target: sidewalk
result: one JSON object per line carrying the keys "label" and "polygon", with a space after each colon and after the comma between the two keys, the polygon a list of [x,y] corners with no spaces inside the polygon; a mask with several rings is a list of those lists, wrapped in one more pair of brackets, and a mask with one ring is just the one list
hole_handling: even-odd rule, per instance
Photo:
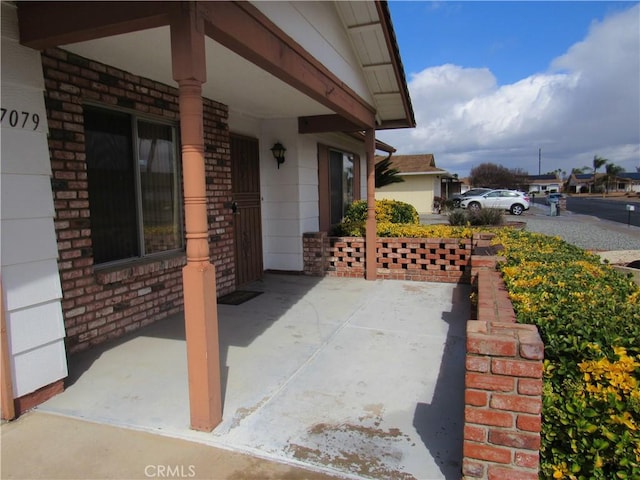
{"label": "sidewalk", "polygon": [[36,410],[26,414],[14,422],[3,424],[1,428],[1,460],[0,479],[126,479],[181,478],[221,480],[259,479],[264,480],[326,480],[340,478],[236,452],[178,439],[45,413]]}

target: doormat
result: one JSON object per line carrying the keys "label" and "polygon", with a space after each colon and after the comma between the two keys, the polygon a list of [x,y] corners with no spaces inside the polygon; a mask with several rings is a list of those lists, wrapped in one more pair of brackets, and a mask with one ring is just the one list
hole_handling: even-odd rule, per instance
{"label": "doormat", "polygon": [[238,290],[231,293],[218,298],[217,302],[218,304],[233,305],[239,305],[263,293],[258,291],[252,291]]}

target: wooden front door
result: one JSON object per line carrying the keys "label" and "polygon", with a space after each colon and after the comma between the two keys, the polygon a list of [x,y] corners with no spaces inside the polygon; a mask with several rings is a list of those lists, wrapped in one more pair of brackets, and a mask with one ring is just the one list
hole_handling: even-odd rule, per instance
{"label": "wooden front door", "polygon": [[235,259],[236,275],[236,286],[240,286],[262,278],[263,272],[261,225],[261,205],[259,167],[259,148],[257,139],[231,134],[232,193],[232,208],[234,212]]}

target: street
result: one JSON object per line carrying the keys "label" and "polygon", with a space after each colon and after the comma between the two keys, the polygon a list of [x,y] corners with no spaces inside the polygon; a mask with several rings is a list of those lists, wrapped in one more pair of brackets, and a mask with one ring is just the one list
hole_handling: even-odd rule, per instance
{"label": "street", "polygon": [[[590,215],[602,219],[635,226],[640,226],[640,198],[621,198],[611,199],[592,197],[572,197],[570,196],[566,198],[568,211],[579,214]],[[544,199],[538,197],[534,202],[539,205],[544,205]],[[636,207],[634,211],[627,211],[627,204]]]}

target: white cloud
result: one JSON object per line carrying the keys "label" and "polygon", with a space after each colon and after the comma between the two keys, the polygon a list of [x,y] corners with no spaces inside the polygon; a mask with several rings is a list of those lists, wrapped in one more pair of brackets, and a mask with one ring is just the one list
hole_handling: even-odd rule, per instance
{"label": "white cloud", "polygon": [[598,154],[628,170],[633,170],[640,162],[640,4],[593,24],[586,38],[552,61],[548,70],[509,85],[498,86],[494,75],[487,69],[466,68],[449,64],[426,69],[410,78],[409,87],[418,125],[416,129],[378,132],[379,139],[396,146],[399,154],[434,153],[439,167],[465,176],[473,165],[489,161],[513,168],[522,168],[534,175],[538,170],[538,147],[543,151],[542,173],[560,168],[567,171],[590,164],[594,155]]}

